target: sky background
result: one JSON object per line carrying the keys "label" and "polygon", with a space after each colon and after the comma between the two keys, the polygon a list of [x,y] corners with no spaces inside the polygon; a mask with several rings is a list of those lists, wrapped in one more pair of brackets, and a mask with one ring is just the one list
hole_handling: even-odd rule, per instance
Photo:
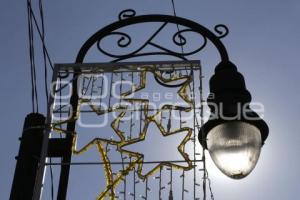
{"label": "sky background", "polygon": [[[244,74],[247,86],[252,95],[254,101],[262,102],[265,106],[264,118],[270,129],[269,137],[264,145],[260,159],[254,171],[245,179],[238,181],[229,179],[219,172],[213,164],[208,160],[208,169],[212,183],[215,199],[247,200],[254,199],[260,200],[271,199],[275,200],[290,199],[297,199],[299,195],[300,173],[299,169],[300,161],[299,109],[300,95],[300,89],[298,85],[300,70],[298,63],[300,48],[300,28],[299,24],[300,2],[296,0],[270,0],[262,1],[230,0],[226,1],[206,0],[192,0],[184,1],[176,0],[176,8],[178,16],[190,19],[211,29],[217,24],[222,23],[226,24],[230,30],[229,35],[222,40],[226,46],[231,60],[237,65],[240,72]],[[0,42],[1,46],[0,50],[2,71],[0,80],[1,92],[0,116],[2,130],[0,144],[0,199],[8,199],[15,167],[15,160],[19,147],[18,139],[21,135],[24,117],[31,111],[31,101],[26,2],[20,1],[2,0],[0,10]],[[84,0],[62,1],[45,1],[46,42],[53,63],[73,63],[78,51],[85,40],[100,28],[117,20],[118,13],[123,9],[132,8],[136,10],[138,15],[145,14],[172,14],[171,0],[130,0],[116,1]],[[212,53],[200,58],[205,76],[204,83],[207,89],[208,78],[213,74],[214,66],[219,57],[216,52]],[[42,85],[42,76],[39,81]],[[43,65],[39,65],[41,71]]]}

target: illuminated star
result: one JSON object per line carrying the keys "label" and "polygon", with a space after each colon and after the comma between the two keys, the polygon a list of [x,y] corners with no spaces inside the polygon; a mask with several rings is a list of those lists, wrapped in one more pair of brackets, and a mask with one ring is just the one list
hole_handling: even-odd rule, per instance
{"label": "illuminated star", "polygon": [[[173,132],[166,132],[163,127],[158,124],[154,119],[150,119],[147,124],[146,131],[142,134],[140,138],[134,139],[125,143],[120,146],[120,151],[130,154],[132,156],[137,158],[138,168],[138,174],[142,180],[154,174],[162,165],[169,166],[174,166],[174,167],[187,170],[192,168],[192,165],[186,153],[184,153],[184,147],[186,143],[190,138],[192,133],[191,129],[187,127],[185,128],[179,129]],[[151,164],[147,163],[147,165],[143,162],[153,162],[153,161],[158,163]],[[184,161],[186,162],[173,162],[178,161]]]}

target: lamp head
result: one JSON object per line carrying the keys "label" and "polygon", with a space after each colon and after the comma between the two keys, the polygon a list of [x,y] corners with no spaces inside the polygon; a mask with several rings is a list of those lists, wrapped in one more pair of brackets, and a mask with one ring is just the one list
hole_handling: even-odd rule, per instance
{"label": "lamp head", "polygon": [[238,72],[236,66],[229,62],[225,63],[221,63],[215,68],[215,73],[210,80],[210,94],[207,100],[211,113],[209,120],[201,127],[198,138],[203,148],[208,149],[212,159],[219,169],[228,176],[235,179],[239,179],[248,175],[254,169],[259,157],[261,148],[268,135],[268,126],[254,111],[250,109],[251,96],[249,92],[246,88],[243,75]]}

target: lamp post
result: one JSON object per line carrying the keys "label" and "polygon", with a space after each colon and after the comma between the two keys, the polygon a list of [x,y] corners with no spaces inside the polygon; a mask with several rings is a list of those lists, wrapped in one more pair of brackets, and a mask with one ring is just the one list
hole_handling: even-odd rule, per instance
{"label": "lamp post", "polygon": [[[259,157],[261,148],[268,135],[268,127],[264,121],[250,108],[251,96],[246,88],[244,78],[237,70],[236,66],[230,62],[227,51],[220,39],[224,37],[228,34],[228,30],[226,26],[222,25],[217,25],[214,29],[216,33],[197,23],[180,17],[164,15],[149,15],[135,16],[135,11],[130,9],[121,12],[119,16],[119,20],[101,29],[91,36],[82,46],[76,58],[76,64],[81,64],[85,62],[86,56],[91,49],[97,48],[101,54],[108,57],[112,63],[149,56],[167,56],[188,62],[190,56],[194,55],[204,49],[208,40],[215,46],[220,55],[221,61],[216,67],[215,72],[210,81],[210,90],[211,94],[208,99],[208,103],[211,111],[211,115],[208,121],[202,126],[198,135],[199,141],[203,147],[209,151],[212,158],[215,163],[220,170],[231,178],[239,179],[248,175],[256,165]],[[182,28],[173,34],[172,40],[174,44],[183,48],[187,43],[187,38],[183,37],[185,33],[190,32],[201,36],[203,44],[199,44],[195,50],[178,52],[154,40],[168,25],[175,25]],[[133,39],[129,34],[125,32],[127,27],[134,25],[144,24],[146,23],[158,23],[159,25],[152,35],[144,41],[140,42],[138,47],[132,49]],[[77,88],[78,81],[77,77],[81,72],[80,68],[76,68],[72,82],[72,95],[70,101],[72,107],[71,120],[67,122],[66,133],[75,133],[77,112],[79,105],[78,101],[79,99]],[[43,165],[48,155],[47,148],[49,141],[49,131],[44,136],[43,146],[44,150],[41,155],[40,160],[41,165],[38,170],[36,180],[34,198],[36,200],[40,198],[44,177],[45,166]],[[58,194],[58,199],[66,199],[70,168],[70,165],[62,165],[61,167]],[[64,140],[64,146],[66,150],[61,156],[64,163],[71,163],[72,149],[74,134],[67,134]],[[109,37],[117,38],[116,45],[126,52],[119,54],[108,50],[101,46],[101,42]],[[112,49],[114,43],[110,43],[109,47]],[[52,119],[48,117],[49,124]],[[168,87],[168,83],[163,85]],[[172,199],[173,193],[170,193]]]}
{"label": "lamp post", "polygon": [[260,153],[261,148],[268,135],[268,125],[250,108],[251,96],[249,92],[246,88],[243,75],[238,72],[236,66],[230,62],[222,62],[215,68],[215,73],[210,80],[210,94],[207,100],[211,113],[209,120],[202,126],[198,137],[199,141],[204,148],[208,150],[212,159],[216,165],[223,173],[232,178],[237,179],[243,178],[251,172],[257,163]]}

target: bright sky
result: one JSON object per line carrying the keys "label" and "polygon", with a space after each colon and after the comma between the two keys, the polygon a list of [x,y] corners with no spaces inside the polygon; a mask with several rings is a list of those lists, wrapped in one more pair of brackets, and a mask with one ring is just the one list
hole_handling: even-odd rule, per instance
{"label": "bright sky", "polygon": [[[216,200],[248,200],[253,199],[262,200],[271,199],[275,200],[290,199],[297,199],[300,194],[299,187],[300,144],[299,123],[299,115],[300,90],[298,86],[300,71],[298,60],[300,49],[300,28],[299,24],[300,2],[296,0],[286,0],[248,1],[244,0],[210,1],[191,0],[187,1],[175,0],[178,16],[190,19],[212,29],[216,24],[223,23],[229,27],[230,33],[223,41],[227,48],[231,60],[237,65],[240,72],[244,74],[247,86],[252,95],[254,101],[261,102],[265,105],[264,118],[270,127],[270,134],[262,150],[261,156],[255,169],[247,178],[238,181],[227,178],[208,160],[208,168]],[[1,113],[2,138],[0,142],[0,186],[0,199],[8,199],[15,167],[15,157],[18,153],[19,145],[18,137],[20,137],[25,116],[31,111],[30,80],[27,23],[26,2],[3,0],[0,9],[0,22],[2,27],[0,33],[1,46],[0,50],[2,70],[0,82],[2,94],[0,107]],[[138,15],[145,14],[172,14],[171,1],[149,0],[138,1],[134,0],[115,0],[107,1],[93,0],[87,1],[83,0],[69,1],[45,1],[46,42],[53,62],[58,63],[73,63],[78,51],[85,40],[99,29],[112,22],[116,21],[119,11],[129,8],[135,9]],[[206,92],[209,78],[213,73],[214,66],[219,58],[215,51],[210,51],[200,58],[204,69]],[[44,114],[46,106],[41,103]],[[43,84],[41,76],[39,84]],[[40,69],[42,75],[42,65]]]}

